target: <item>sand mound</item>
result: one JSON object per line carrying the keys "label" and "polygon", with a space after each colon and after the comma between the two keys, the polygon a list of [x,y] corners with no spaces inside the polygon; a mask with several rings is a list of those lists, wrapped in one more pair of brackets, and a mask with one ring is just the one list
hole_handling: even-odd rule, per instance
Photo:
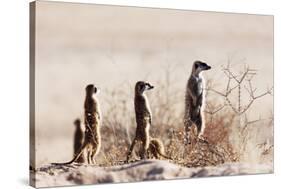
{"label": "sand mound", "polygon": [[70,185],[90,184],[105,183],[132,182],[150,180],[157,180],[168,179],[201,177],[212,176],[222,176],[244,174],[267,173],[272,172],[271,166],[263,165],[234,164],[225,164],[220,166],[214,167],[188,168],[173,164],[167,161],[155,160],[146,160],[128,164],[111,167],[100,167],[92,165],[82,165],[78,164],[68,165],[49,165],[39,168],[32,173],[35,173],[36,187],[40,187]]}

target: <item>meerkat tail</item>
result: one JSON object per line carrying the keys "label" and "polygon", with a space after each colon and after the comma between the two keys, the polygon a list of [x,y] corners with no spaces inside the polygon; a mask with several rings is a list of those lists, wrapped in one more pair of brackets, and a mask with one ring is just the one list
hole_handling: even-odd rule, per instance
{"label": "meerkat tail", "polygon": [[162,153],[158,148],[157,150],[158,154],[164,158],[168,159],[172,159],[171,158]]}
{"label": "meerkat tail", "polygon": [[71,164],[77,160],[82,154],[84,150],[87,146],[89,144],[86,144],[80,148],[79,153],[77,153],[73,159],[71,161],[62,163],[50,163],[53,165],[66,165]]}
{"label": "meerkat tail", "polygon": [[150,150],[154,149],[157,154],[166,159],[171,159],[170,157],[166,156],[164,151],[164,147],[161,141],[157,139],[153,138],[150,138],[150,145],[154,147],[151,149],[150,147]]}
{"label": "meerkat tail", "polygon": [[156,148],[158,154],[164,158],[168,159],[172,159],[171,158],[165,155],[160,149]]}
{"label": "meerkat tail", "polygon": [[130,158],[134,149],[135,143],[136,145],[137,140],[135,137],[130,147],[129,151],[127,155],[126,161],[129,161]]}

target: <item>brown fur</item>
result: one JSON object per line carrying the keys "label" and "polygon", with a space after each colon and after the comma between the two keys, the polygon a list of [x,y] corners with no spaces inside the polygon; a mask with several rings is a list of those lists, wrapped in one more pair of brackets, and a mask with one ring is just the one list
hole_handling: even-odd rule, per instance
{"label": "brown fur", "polygon": [[171,159],[169,157],[165,155],[165,151],[163,143],[158,139],[156,138],[151,138],[150,141],[148,151],[148,153],[151,159],[151,156],[157,159],[161,159],[161,157],[163,157],[167,159]]}
{"label": "brown fur", "polygon": [[[75,157],[75,156],[79,151],[83,144],[83,140],[84,134],[81,127],[81,123],[80,119],[76,119],[74,122],[75,127],[76,127],[74,135],[74,152],[73,157]],[[85,161],[84,155],[83,152],[80,156],[75,162],[80,163],[84,163]]]}
{"label": "brown fur", "polygon": [[96,95],[97,89],[94,85],[88,85],[86,88],[86,97],[84,105],[84,112],[85,128],[86,126],[85,133],[85,138],[82,146],[71,161],[64,163],[55,163],[58,164],[63,165],[70,164],[74,162],[81,156],[84,151],[86,151],[88,164],[96,163],[95,162],[94,158],[98,153],[100,149],[101,145],[100,124],[101,124],[101,113],[100,113],[98,100],[92,95]]}
{"label": "brown fur", "polygon": [[204,79],[202,75],[201,77],[201,72],[207,70],[211,69],[211,67],[205,63],[200,61],[195,61],[193,64],[192,71],[187,83],[186,89],[185,100],[185,107],[184,122],[186,138],[186,143],[190,144],[191,143],[190,134],[190,130],[193,124],[195,125],[197,130],[196,135],[197,138],[202,136],[204,129],[204,119],[203,115],[204,105]]}
{"label": "brown fur", "polygon": [[144,81],[140,81],[136,83],[135,90],[135,96],[134,101],[135,109],[136,123],[137,125],[135,137],[130,147],[127,157],[127,161],[128,161],[134,148],[136,144],[136,143],[140,142],[141,144],[141,148],[140,153],[141,159],[142,159],[146,158],[146,154],[149,147],[149,130],[151,123],[152,116],[148,100],[143,91],[148,90],[154,88],[148,83],[142,82]]}

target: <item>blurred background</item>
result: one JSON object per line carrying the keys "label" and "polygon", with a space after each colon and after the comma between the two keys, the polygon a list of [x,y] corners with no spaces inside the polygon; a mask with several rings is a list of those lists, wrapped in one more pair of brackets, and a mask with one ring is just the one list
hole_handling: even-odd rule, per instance
{"label": "blurred background", "polygon": [[[194,60],[202,60],[211,65],[212,69],[204,74],[207,81],[212,81],[216,90],[223,90],[227,81],[221,67],[230,63],[232,67],[238,74],[246,65],[257,70],[257,74],[252,81],[258,95],[273,86],[273,18],[269,16],[240,14],[230,14],[194,11],[109,6],[67,3],[54,3],[39,1],[36,7],[36,67],[35,80],[36,128],[36,165],[69,160],[72,156],[73,150],[74,119],[78,118],[83,119],[83,106],[85,94],[85,86],[91,82],[101,88],[99,98],[103,115],[103,130],[104,144],[113,144],[119,141],[127,145],[135,132],[134,111],[133,106],[134,86],[137,80],[146,80],[156,87],[148,95],[154,117],[152,122],[158,127],[152,128],[152,136],[161,129],[168,135],[172,125],[175,129],[182,128],[182,117],[185,87]],[[251,110],[247,112],[249,119],[266,119],[272,116],[273,98],[270,94],[252,103]],[[114,146],[104,145],[100,154],[100,159],[109,159],[108,152],[115,150]],[[272,128],[258,131],[264,133],[262,140],[272,139]],[[215,99],[211,95],[206,99]]]}

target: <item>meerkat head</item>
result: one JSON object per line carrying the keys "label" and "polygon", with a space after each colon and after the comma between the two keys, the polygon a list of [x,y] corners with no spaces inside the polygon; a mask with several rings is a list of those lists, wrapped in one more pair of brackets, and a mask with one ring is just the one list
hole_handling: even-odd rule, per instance
{"label": "meerkat head", "polygon": [[88,96],[92,96],[98,94],[100,91],[100,89],[99,89],[95,86],[92,84],[88,84],[90,85],[87,85],[86,89],[86,93]]}
{"label": "meerkat head", "polygon": [[80,119],[76,119],[74,122],[74,124],[76,127],[80,127],[81,122]]}
{"label": "meerkat head", "polygon": [[150,90],[154,88],[154,86],[153,86],[149,83],[142,81],[138,81],[135,86],[135,93],[138,94],[142,95],[146,90]]}
{"label": "meerkat head", "polygon": [[198,60],[194,62],[193,65],[192,74],[197,75],[198,75],[203,71],[211,69],[211,66],[210,66],[205,63],[201,61],[198,61]]}

